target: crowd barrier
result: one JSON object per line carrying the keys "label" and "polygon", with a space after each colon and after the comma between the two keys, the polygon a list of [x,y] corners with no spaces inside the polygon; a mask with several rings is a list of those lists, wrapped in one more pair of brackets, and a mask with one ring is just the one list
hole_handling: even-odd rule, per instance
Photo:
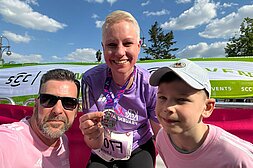
{"label": "crowd barrier", "polygon": [[[242,106],[243,108],[230,108],[227,105],[226,108],[222,108],[219,104],[218,106],[214,111],[210,117],[204,120],[205,123],[216,125],[241,138],[253,143],[253,106],[249,106],[247,109],[246,106]],[[75,120],[72,127],[66,133],[69,139],[70,155],[70,163],[72,168],[85,168],[88,162],[91,152],[90,148],[84,143],[83,136],[79,128],[79,117],[83,114],[79,111],[77,117]],[[31,116],[33,109],[32,107],[16,105],[4,104],[0,104],[0,124],[9,123],[19,120],[26,116]]]}
{"label": "crowd barrier", "polygon": [[252,144],[253,142],[253,110],[252,108],[248,109],[244,108],[216,108],[213,112],[211,116],[208,118],[204,119],[204,122],[218,126],[235,135],[245,140],[250,141]]}

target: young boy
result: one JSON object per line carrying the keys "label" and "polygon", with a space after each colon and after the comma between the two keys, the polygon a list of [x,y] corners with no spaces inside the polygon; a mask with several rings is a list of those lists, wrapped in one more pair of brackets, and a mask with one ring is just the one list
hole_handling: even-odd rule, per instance
{"label": "young boy", "polygon": [[253,168],[253,144],[252,144],[237,137],[216,126],[203,123],[202,119],[210,116],[214,108],[215,100],[210,98],[211,92],[211,87],[207,72],[195,63],[186,59],[182,59],[168,67],[164,67],[160,68],[151,75],[150,82],[151,86],[158,86],[156,109],[156,114],[160,123],[163,127],[160,130],[156,138],[157,149],[161,157],[168,168],[249,168]]}

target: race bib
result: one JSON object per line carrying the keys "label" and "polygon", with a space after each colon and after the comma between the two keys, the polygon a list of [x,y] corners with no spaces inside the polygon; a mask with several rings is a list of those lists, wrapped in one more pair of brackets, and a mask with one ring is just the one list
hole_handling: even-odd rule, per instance
{"label": "race bib", "polygon": [[101,149],[92,150],[96,153],[96,154],[106,161],[110,162],[116,160],[127,160],[130,158],[132,150],[133,138],[133,132],[121,133],[109,132],[105,130],[105,136],[103,145]]}

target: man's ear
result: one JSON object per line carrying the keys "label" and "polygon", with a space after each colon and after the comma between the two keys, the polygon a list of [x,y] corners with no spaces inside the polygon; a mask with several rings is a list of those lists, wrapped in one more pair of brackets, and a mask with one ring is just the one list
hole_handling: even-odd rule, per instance
{"label": "man's ear", "polygon": [[39,103],[38,105],[39,101],[39,100],[40,99],[36,98],[34,100],[33,112],[32,117],[36,116],[34,115],[39,115],[34,113],[36,113],[36,110],[38,110]]}
{"label": "man's ear", "polygon": [[215,105],[215,99],[210,98],[206,100],[205,108],[202,114],[203,118],[209,118],[207,117],[211,116],[212,113],[214,109]]}

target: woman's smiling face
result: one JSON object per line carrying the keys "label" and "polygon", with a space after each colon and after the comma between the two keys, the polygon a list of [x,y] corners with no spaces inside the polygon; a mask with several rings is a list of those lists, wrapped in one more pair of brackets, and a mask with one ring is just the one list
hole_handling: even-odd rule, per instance
{"label": "woman's smiling face", "polygon": [[118,22],[108,26],[103,35],[103,48],[105,60],[107,64],[111,69],[112,73],[125,74],[131,74],[133,68],[138,58],[138,57],[140,50],[140,40],[137,34],[137,31],[135,26],[130,22],[125,21],[121,21],[119,22]]}

